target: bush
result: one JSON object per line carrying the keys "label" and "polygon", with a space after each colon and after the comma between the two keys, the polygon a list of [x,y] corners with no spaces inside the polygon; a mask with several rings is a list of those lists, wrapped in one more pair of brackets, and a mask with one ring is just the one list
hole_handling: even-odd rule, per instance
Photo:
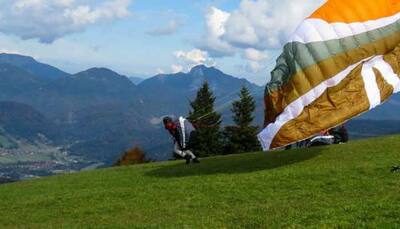
{"label": "bush", "polygon": [[130,165],[147,163],[146,156],[144,152],[137,146],[136,146],[133,148],[128,150],[122,154],[122,155],[114,165],[115,166],[125,166]]}

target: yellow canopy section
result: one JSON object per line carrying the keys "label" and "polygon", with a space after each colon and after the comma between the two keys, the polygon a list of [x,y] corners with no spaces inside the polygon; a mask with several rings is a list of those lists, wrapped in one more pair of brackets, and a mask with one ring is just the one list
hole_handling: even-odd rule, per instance
{"label": "yellow canopy section", "polygon": [[329,0],[328,2],[312,14],[309,18],[321,19],[329,23],[334,23],[341,22],[346,23],[363,22],[392,16],[400,12],[400,0]]}

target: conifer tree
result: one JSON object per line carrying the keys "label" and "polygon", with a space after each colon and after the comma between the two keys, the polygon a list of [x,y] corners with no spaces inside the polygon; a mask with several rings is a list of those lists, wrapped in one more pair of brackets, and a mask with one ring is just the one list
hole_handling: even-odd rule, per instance
{"label": "conifer tree", "polygon": [[239,94],[239,100],[233,102],[231,111],[234,113],[232,117],[235,125],[225,127],[224,131],[225,141],[225,150],[224,150],[226,154],[235,153],[251,152],[255,151],[260,150],[260,145],[257,139],[257,135],[258,127],[252,125],[254,118],[253,114],[256,108],[254,100],[249,91],[246,87],[242,87],[242,88]]}
{"label": "conifer tree", "polygon": [[189,119],[193,124],[196,128],[198,132],[196,139],[195,147],[196,151],[195,153],[202,157],[207,156],[213,155],[222,154],[222,140],[221,142],[222,135],[220,129],[221,122],[222,122],[220,114],[214,110],[214,106],[215,98],[212,93],[207,82],[204,82],[202,86],[198,91],[195,100],[190,103],[191,109],[189,113]]}

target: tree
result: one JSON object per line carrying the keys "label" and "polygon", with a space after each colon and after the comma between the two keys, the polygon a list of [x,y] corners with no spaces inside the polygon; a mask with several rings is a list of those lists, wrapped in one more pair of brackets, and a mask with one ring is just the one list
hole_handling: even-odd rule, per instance
{"label": "tree", "polygon": [[123,166],[137,164],[141,164],[149,162],[146,159],[145,153],[137,146],[133,147],[135,148],[130,149],[123,153],[123,155],[118,160],[115,164],[114,166]]}
{"label": "tree", "polygon": [[253,114],[255,110],[256,106],[254,100],[249,91],[246,87],[242,87],[242,88],[239,94],[239,100],[233,102],[231,111],[234,113],[232,117],[235,125],[225,127],[224,132],[225,139],[226,141],[224,150],[226,154],[234,153],[238,153],[249,152],[260,150],[260,145],[257,139],[258,126],[251,126],[254,119]]}
{"label": "tree", "polygon": [[196,154],[201,157],[220,154],[222,153],[222,135],[220,129],[221,121],[221,115],[214,110],[214,106],[215,98],[212,92],[209,87],[208,83],[205,81],[202,86],[198,91],[195,100],[190,103],[191,109],[189,113],[189,118],[188,118],[198,131],[195,144]]}

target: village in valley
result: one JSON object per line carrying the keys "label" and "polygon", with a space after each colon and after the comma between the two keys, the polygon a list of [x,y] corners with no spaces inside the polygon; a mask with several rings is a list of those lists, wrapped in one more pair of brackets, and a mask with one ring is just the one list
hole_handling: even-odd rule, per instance
{"label": "village in valley", "polygon": [[1,135],[0,138],[0,183],[5,183],[15,181],[35,178],[64,173],[71,173],[79,171],[86,168],[95,168],[101,165],[99,163],[87,161],[77,156],[72,156],[68,151],[61,147],[52,146],[49,142],[43,141],[29,142],[25,140],[19,140],[9,136]]}

